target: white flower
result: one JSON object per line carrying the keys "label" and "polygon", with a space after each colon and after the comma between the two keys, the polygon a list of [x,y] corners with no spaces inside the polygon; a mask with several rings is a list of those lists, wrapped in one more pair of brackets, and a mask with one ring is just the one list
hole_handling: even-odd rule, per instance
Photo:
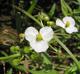
{"label": "white flower", "polygon": [[56,21],[56,25],[61,27],[65,29],[67,33],[72,34],[70,33],[77,32],[78,32],[78,30],[75,26],[75,22],[73,18],[68,16],[67,16],[62,19],[64,20],[57,19]]}
{"label": "white flower", "polygon": [[47,42],[42,40],[41,41],[37,42],[39,41],[31,42],[30,41],[30,46],[37,52],[45,52],[48,48],[49,47]]}
{"label": "white flower", "polygon": [[45,52],[48,48],[49,47],[48,43],[53,37],[54,32],[53,31],[51,27],[46,27],[48,26],[41,28],[39,32],[33,27],[28,27],[25,31],[25,39],[29,41],[30,43],[30,45],[32,48],[33,49],[37,52]]}

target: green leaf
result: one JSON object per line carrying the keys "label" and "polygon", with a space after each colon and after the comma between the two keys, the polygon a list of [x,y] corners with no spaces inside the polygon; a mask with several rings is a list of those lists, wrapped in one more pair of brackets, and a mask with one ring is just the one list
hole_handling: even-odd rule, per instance
{"label": "green leaf", "polygon": [[35,62],[42,63],[43,59],[40,54],[33,52],[31,56],[30,56],[32,61]]}
{"label": "green leaf", "polygon": [[80,4],[80,0],[76,0],[79,2]]}
{"label": "green leaf", "polygon": [[20,64],[21,60],[22,59],[13,59],[12,62],[13,65],[16,66]]}
{"label": "green leaf", "polygon": [[70,15],[72,14],[72,10],[68,4],[63,0],[61,0],[61,6],[62,12],[65,16]]}
{"label": "green leaf", "polygon": [[61,5],[62,13],[66,16],[68,13],[68,11],[65,5],[65,4],[64,0],[61,0]]}
{"label": "green leaf", "polygon": [[75,19],[79,22],[80,22],[80,16],[74,16]]}
{"label": "green leaf", "polygon": [[19,66],[15,66],[15,68],[23,72],[27,72],[27,70],[25,66],[23,65],[17,65]]}
{"label": "green leaf", "polygon": [[27,12],[31,14],[33,11],[37,3],[37,0],[32,0],[32,4],[31,5],[27,11]]}
{"label": "green leaf", "polygon": [[16,53],[19,52],[20,48],[19,46],[12,46],[11,45],[10,50],[12,53]]}
{"label": "green leaf", "polygon": [[43,63],[47,64],[51,64],[51,60],[48,54],[44,53],[41,54],[43,58]]}
{"label": "green leaf", "polygon": [[80,8],[76,9],[73,10],[74,15],[77,14],[75,15],[80,15]]}
{"label": "green leaf", "polygon": [[48,14],[51,18],[53,15],[54,15],[56,7],[56,4],[54,3],[51,8]]}
{"label": "green leaf", "polygon": [[26,67],[22,64],[15,66],[10,62],[9,62],[11,66],[17,70],[19,70],[26,73],[27,71]]}
{"label": "green leaf", "polygon": [[6,74],[12,74],[12,70],[13,71],[11,67],[7,72]]}
{"label": "green leaf", "polygon": [[25,46],[23,50],[24,53],[30,53],[31,52],[31,48],[27,46]]}
{"label": "green leaf", "polygon": [[59,74],[56,70],[52,70],[44,71],[43,70],[37,71],[31,70],[30,72],[33,74]]}
{"label": "green leaf", "polygon": [[[80,74],[80,71],[77,67],[75,63],[74,63],[69,67],[67,68],[64,74]],[[79,62],[79,67],[80,65],[80,60]]]}
{"label": "green leaf", "polygon": [[72,15],[72,10],[68,4],[66,3],[65,3],[68,10]]}

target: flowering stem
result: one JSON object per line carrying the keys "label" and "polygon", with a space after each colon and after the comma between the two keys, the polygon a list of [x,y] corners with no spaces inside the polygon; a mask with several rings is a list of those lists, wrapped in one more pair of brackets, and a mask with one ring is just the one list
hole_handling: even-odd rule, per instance
{"label": "flowering stem", "polygon": [[18,7],[13,5],[13,7],[20,11],[33,20],[39,25],[42,27],[43,27],[41,23],[35,18],[30,14],[24,10]]}
{"label": "flowering stem", "polygon": [[[78,61],[68,48],[55,36],[55,40],[63,47],[65,51],[69,54],[76,64],[78,68],[79,69],[80,69],[79,62]],[[30,14],[24,10],[16,6],[12,6],[15,8],[20,11],[33,20],[40,26],[43,27],[43,25],[34,17]],[[51,44],[50,47],[52,48]]]}
{"label": "flowering stem", "polygon": [[53,46],[49,44],[50,48],[54,50],[56,52],[58,51],[54,48],[53,47]]}
{"label": "flowering stem", "polygon": [[55,36],[55,40],[63,47],[65,51],[69,54],[76,64],[78,68],[79,69],[80,69],[79,62],[78,61],[68,48],[56,37]]}
{"label": "flowering stem", "polygon": [[2,60],[6,60],[12,58],[19,57],[20,55],[20,53],[16,54],[15,54],[8,56],[4,57],[0,57],[0,62]]}

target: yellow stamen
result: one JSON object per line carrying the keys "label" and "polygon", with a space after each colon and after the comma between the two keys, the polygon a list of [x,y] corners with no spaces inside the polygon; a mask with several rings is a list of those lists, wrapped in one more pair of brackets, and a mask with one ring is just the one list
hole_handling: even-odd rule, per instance
{"label": "yellow stamen", "polygon": [[36,39],[37,41],[41,41],[43,39],[41,34],[39,32]]}
{"label": "yellow stamen", "polygon": [[68,21],[67,20],[65,27],[69,27],[70,26],[70,22]]}

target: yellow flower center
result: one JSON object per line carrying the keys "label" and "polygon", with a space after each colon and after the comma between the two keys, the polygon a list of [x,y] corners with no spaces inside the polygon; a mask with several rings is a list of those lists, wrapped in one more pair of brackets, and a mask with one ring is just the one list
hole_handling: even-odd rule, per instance
{"label": "yellow flower center", "polygon": [[66,28],[70,26],[70,22],[68,21],[67,21],[65,26]]}
{"label": "yellow flower center", "polygon": [[36,39],[37,41],[41,41],[43,39],[41,34],[39,32]]}

